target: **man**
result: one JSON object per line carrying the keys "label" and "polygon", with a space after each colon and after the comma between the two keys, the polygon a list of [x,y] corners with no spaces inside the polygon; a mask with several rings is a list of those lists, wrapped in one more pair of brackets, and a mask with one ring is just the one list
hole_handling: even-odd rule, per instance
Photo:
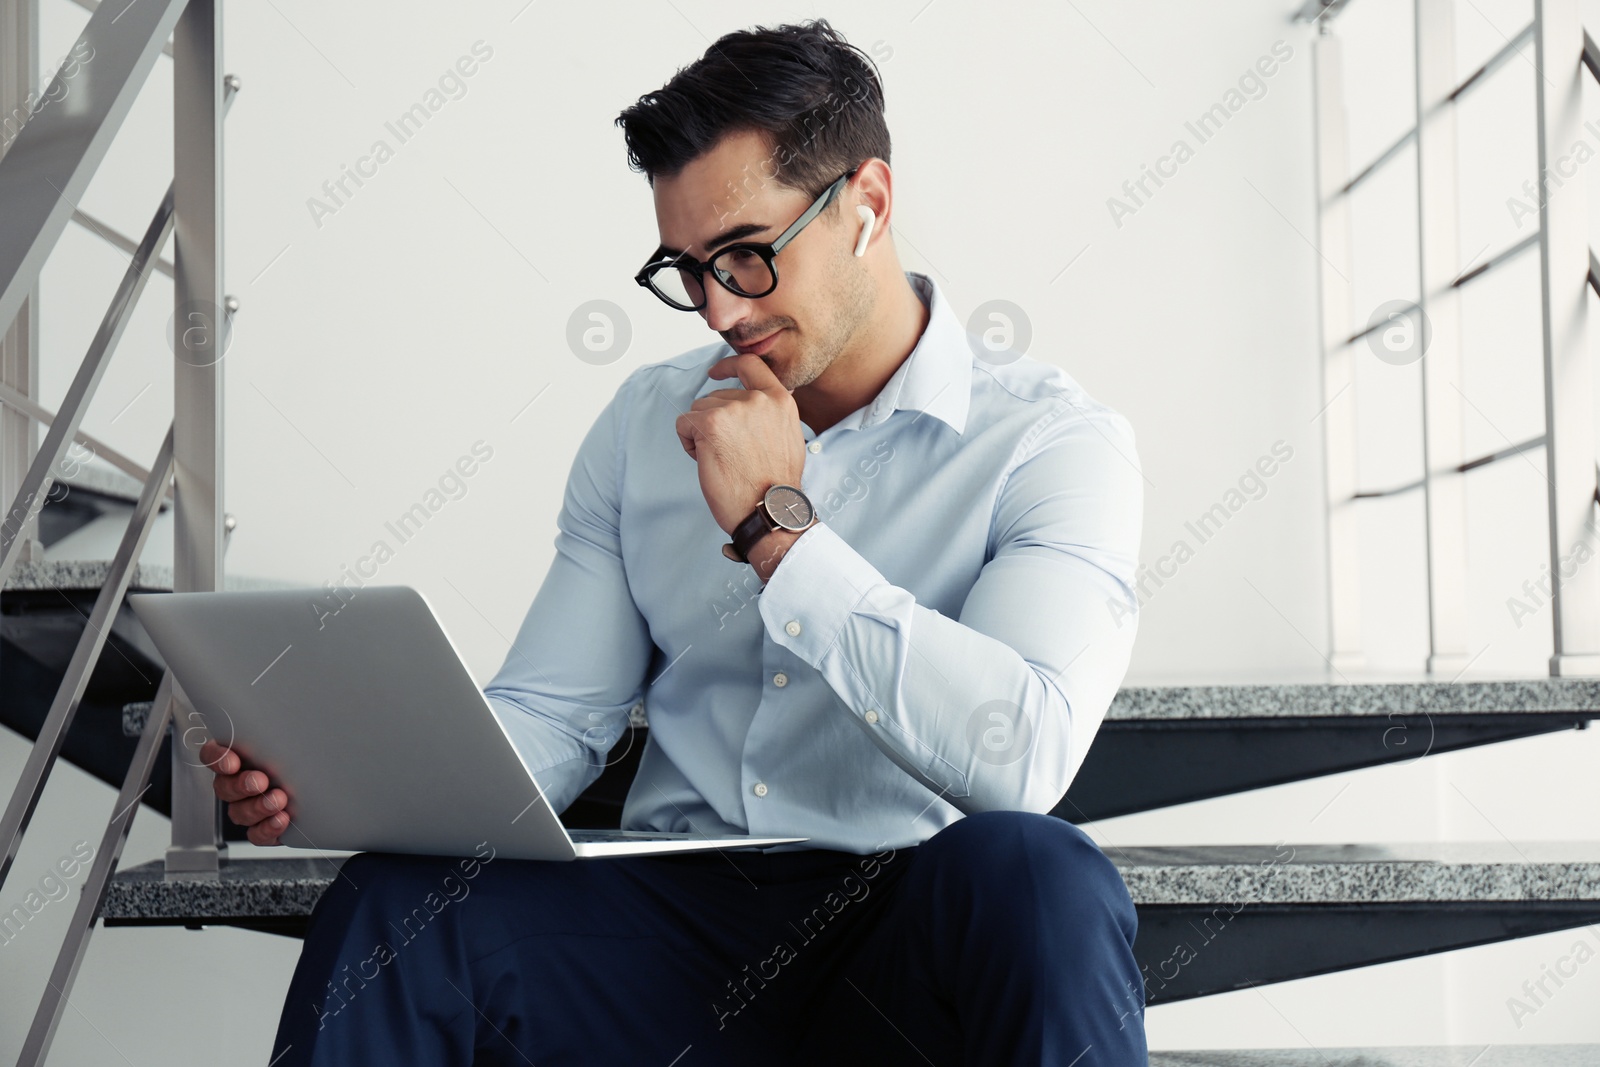
{"label": "man", "polygon": [[[631,372],[586,435],[570,468],[551,567],[486,697],[559,812],[599,775],[636,705],[648,697],[650,735],[622,814],[623,828],[806,837],[805,844],[763,850],[554,863],[493,859],[492,827],[476,859],[359,853],[316,905],[272,1053],[286,1064],[1041,1064],[1122,1067],[1146,1062],[1133,906],[1115,868],[1080,830],[1051,815],[1083,758],[1129,661],[1142,490],[1131,428],[1056,367],[974,344],[931,279],[902,270],[892,240],[893,180],[881,85],[870,61],[822,20],[730,35],[620,116],[631,161],[652,187],[660,240],[637,279],[672,309],[699,314],[723,341]],[[212,742],[217,792],[256,844],[277,842],[285,794]]]}

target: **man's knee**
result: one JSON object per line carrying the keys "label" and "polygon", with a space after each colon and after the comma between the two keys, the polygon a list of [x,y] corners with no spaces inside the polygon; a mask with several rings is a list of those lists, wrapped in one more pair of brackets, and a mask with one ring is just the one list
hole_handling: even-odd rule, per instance
{"label": "man's knee", "polygon": [[1126,887],[1114,865],[1086,833],[1069,822],[1050,815],[1017,811],[987,811],[968,816],[944,828],[921,848],[939,851],[938,861],[960,869],[976,888],[990,888],[1013,899],[1024,886],[1047,898],[1052,910],[1067,912],[1109,902],[1115,911],[1128,902]]}
{"label": "man's knee", "polygon": [[358,911],[367,911],[384,916],[402,915],[414,908],[424,908],[429,895],[448,893],[446,880],[451,874],[457,861],[444,857],[412,855],[383,852],[360,852],[345,859],[321,901],[336,905],[347,914]]}

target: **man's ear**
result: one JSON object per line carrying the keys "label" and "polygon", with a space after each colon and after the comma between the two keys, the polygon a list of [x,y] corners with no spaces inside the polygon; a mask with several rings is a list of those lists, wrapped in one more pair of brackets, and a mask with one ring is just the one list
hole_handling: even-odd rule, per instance
{"label": "man's ear", "polygon": [[863,207],[872,211],[874,216],[873,231],[886,230],[889,224],[892,207],[892,175],[888,164],[879,158],[874,157],[863,162],[849,185],[854,191],[853,199],[856,206],[856,213],[864,224],[865,218],[859,211]]}

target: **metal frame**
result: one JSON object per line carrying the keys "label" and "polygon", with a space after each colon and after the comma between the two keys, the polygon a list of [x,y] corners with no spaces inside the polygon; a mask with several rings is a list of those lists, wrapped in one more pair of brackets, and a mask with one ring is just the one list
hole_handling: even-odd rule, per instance
{"label": "metal frame", "polygon": [[1155,1005],[1590,925],[1600,920],[1600,900],[1517,901],[1317,904],[1249,904],[1234,913],[1232,906],[1140,905],[1134,953],[1145,979],[1147,1004]]}
{"label": "metal frame", "polygon": [[172,677],[168,671],[162,681],[116,801],[116,810],[109,821],[78,899],[69,927],[18,1060],[18,1067],[44,1063],[90,938],[111,877],[116,868],[139,805],[140,797],[149,779],[162,738],[172,718]]}
{"label": "metal frame", "polygon": [[[100,448],[124,470],[144,475],[142,491],[15,790],[0,820],[0,886],[5,880],[105,645],[152,527],[172,485],[175,524],[174,585],[179,591],[213,591],[223,586],[223,554],[231,521],[222,510],[222,356],[234,303],[222,285],[222,122],[239,82],[221,74],[222,25],[217,0],[159,0],[105,6],[78,0],[92,12],[78,45],[94,59],[57,74],[45,94],[51,101],[30,112],[0,163],[0,329],[0,447],[0,489],[13,506],[0,524],[0,586],[33,542],[37,516],[68,444],[86,438],[79,425],[150,275],[164,266],[158,256],[169,235],[175,236],[175,301],[175,416],[155,463],[147,473],[128,457]],[[36,287],[46,259],[73,220],[130,254],[130,263],[58,411],[50,414],[32,396],[37,376]],[[82,211],[78,204],[160,53],[174,56],[175,179],[137,246]],[[108,884],[170,720],[183,705],[176,681],[168,673],[162,683],[77,910],[19,1062],[40,1063],[47,1054]],[[173,746],[172,844],[165,865],[174,870],[215,874],[223,854],[220,806],[210,789],[210,771],[186,756],[182,731]],[[20,56],[21,85],[9,77],[0,86],[0,103],[23,99],[37,76],[37,0],[0,0],[0,54]],[[43,444],[33,447],[42,422],[50,424]]]}
{"label": "metal frame", "polygon": [[[0,125],[20,114],[40,76],[38,0],[0,0],[0,55],[9,64],[0,75]],[[24,299],[14,320],[5,326],[0,319],[0,385],[30,397],[36,391],[39,374],[38,323],[40,294],[37,282]],[[0,410],[0,500],[14,499],[38,445],[38,428],[32,421],[12,410]],[[30,561],[43,555],[35,518],[29,520],[20,533],[23,538],[22,558]],[[9,147],[0,144],[0,159]]]}
{"label": "metal frame", "polygon": [[90,675],[108,638],[113,617],[120,608],[156,516],[173,463],[173,434],[169,430],[103,583],[45,723],[30,750],[23,772],[0,822],[0,887],[3,885],[60,750],[89,683]]}
{"label": "metal frame", "polygon": [[1462,398],[1456,383],[1461,377],[1459,286],[1452,284],[1459,270],[1456,138],[1454,0],[1415,0],[1415,83],[1419,273],[1419,307],[1431,327],[1431,342],[1421,362],[1425,526],[1430,650],[1425,669],[1432,673],[1456,676],[1468,665],[1466,591],[1466,521],[1463,477]]}
{"label": "metal frame", "polygon": [[[1341,50],[1330,24],[1342,4],[1309,0],[1297,17],[1318,21],[1314,115],[1321,251],[1320,275],[1328,536],[1329,660],[1335,671],[1361,665],[1359,567],[1355,503],[1419,489],[1424,492],[1429,633],[1428,672],[1456,676],[1471,662],[1466,644],[1464,474],[1535,448],[1544,447],[1547,463],[1548,547],[1551,571],[1559,575],[1565,554],[1594,531],[1597,483],[1595,414],[1591,409],[1593,371],[1586,345],[1588,287],[1600,294],[1600,263],[1589,248],[1585,197],[1540,195],[1538,231],[1458,275],[1455,105],[1531,40],[1536,44],[1538,166],[1542,184],[1582,132],[1582,80],[1585,69],[1600,81],[1600,50],[1582,29],[1578,0],[1535,0],[1533,21],[1462,81],[1454,83],[1454,16],[1450,0],[1416,0],[1415,102],[1417,123],[1348,180]],[[1409,143],[1417,149],[1419,302],[1433,333],[1423,361],[1423,477],[1389,489],[1359,490],[1355,470],[1355,410],[1353,360],[1370,327],[1342,337],[1351,320],[1348,196],[1351,191]],[[1462,452],[1460,293],[1463,287],[1535,246],[1540,256],[1545,433],[1524,442],[1469,460]],[[1580,568],[1554,583],[1550,675],[1600,675],[1600,572]]]}
{"label": "metal frame", "polygon": [[[199,325],[177,349],[187,354],[175,360],[174,450],[176,465],[174,591],[214,591],[223,589],[223,356],[227,327],[222,272],[222,125],[227,91],[221,69],[223,42],[221,5],[215,0],[191,0],[173,34],[174,76],[174,165],[177,220],[175,239],[175,323]],[[168,872],[217,872],[228,850],[222,838],[222,808],[212,789],[212,772],[198,759],[198,747],[181,731],[172,746],[172,837],[165,859]]]}
{"label": "metal frame", "polygon": [[1360,668],[1364,661],[1360,640],[1361,612],[1357,516],[1354,505],[1357,489],[1357,426],[1354,387],[1355,344],[1347,339],[1352,307],[1348,171],[1342,44],[1329,30],[1328,16],[1318,23],[1319,35],[1313,48],[1313,82],[1319,241],[1319,332],[1322,339],[1323,423],[1325,450],[1329,663],[1336,673]]}
{"label": "metal frame", "polygon": [[[1551,675],[1600,674],[1600,572],[1581,567],[1570,577],[1560,576],[1559,563],[1566,551],[1584,540],[1593,523],[1596,494],[1596,442],[1593,405],[1593,378],[1586,333],[1590,255],[1586,195],[1540,196],[1540,245],[1550,566],[1560,579],[1553,583],[1551,603],[1555,647],[1549,666]],[[1534,30],[1538,129],[1538,184],[1549,179],[1555,163],[1582,137],[1585,39],[1578,0],[1535,0]]]}

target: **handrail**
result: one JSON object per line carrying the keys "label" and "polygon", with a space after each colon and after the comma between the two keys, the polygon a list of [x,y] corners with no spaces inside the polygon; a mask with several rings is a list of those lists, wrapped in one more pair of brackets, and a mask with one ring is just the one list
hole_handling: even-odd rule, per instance
{"label": "handrail", "polygon": [[164,672],[153,703],[116,801],[115,813],[108,822],[89,874],[82,888],[64,940],[17,1062],[19,1067],[43,1064],[59,1025],[61,1015],[86,950],[99,911],[160,750],[160,742],[170,722],[173,703],[171,670]]}
{"label": "handrail", "polygon": [[[134,254],[138,244],[107,224],[80,209],[75,209],[72,214],[72,221],[87,229],[107,243],[130,255]],[[173,263],[166,259],[156,259],[155,268],[169,278],[175,278],[175,269]]]}
{"label": "handrail", "polygon": [[[34,290],[43,265],[70,221],[78,221],[130,255],[130,262],[58,411],[52,414],[23,392],[0,382],[0,402],[50,425],[0,529],[0,589],[14,565],[20,544],[70,440],[84,440],[122,470],[143,471],[131,460],[82,433],[79,424],[154,269],[173,276],[179,308],[204,300],[221,306],[219,332],[198,346],[196,356],[221,358],[235,303],[221,289],[220,196],[222,121],[239,87],[237,78],[220,75],[221,26],[218,0],[158,0],[112,5],[76,0],[93,13],[78,42],[91,58],[55,74],[50,101],[74,91],[73,106],[41,107],[31,113],[0,165],[0,329],[8,325]],[[175,502],[174,588],[221,588],[221,563],[235,523],[220,508],[220,374],[217,366],[177,362],[174,417],[136,503],[28,760],[0,820],[0,887],[4,884],[121,608],[157,515],[170,494]],[[175,57],[175,177],[137,246],[82,211],[77,203],[125,118],[159,51]],[[41,1065],[48,1053],[107,890],[181,692],[170,671],[164,671],[140,740],[18,1062]],[[174,764],[173,839],[178,846],[180,822],[200,809],[197,776],[179,775]],[[202,534],[216,538],[204,563],[213,573],[195,582],[195,538]],[[208,793],[210,817],[217,822],[210,864],[221,850],[220,808]],[[158,253],[176,229],[175,264],[163,264]]]}
{"label": "handrail", "polygon": [[170,186],[125,274],[41,447],[36,454],[8,512],[0,524],[0,588],[11,573],[26,524],[43,505],[56,468],[76,432],[92,396],[149,277],[155,252],[165,241],[172,228],[174,195]]}
{"label": "handrail", "polygon": [[133,572],[159,510],[158,499],[173,474],[173,432],[169,429],[106,576],[49,712],[39,732],[0,823],[0,887],[4,883],[31,818],[88,685],[90,675],[108,638],[112,621],[132,580]]}
{"label": "handrail", "polygon": [[[1455,278],[1442,291],[1460,287],[1482,276],[1491,270],[1499,267],[1516,256],[1538,244],[1541,233],[1536,231],[1504,249]],[[1387,324],[1384,320],[1369,324],[1345,338],[1342,343],[1347,346],[1356,344]],[[1590,279],[1600,293],[1600,260],[1596,260],[1591,251],[1591,262]],[[1408,302],[1411,310],[1419,309],[1418,302]]]}
{"label": "handrail", "polygon": [[[1481,83],[1486,76],[1502,65],[1533,37],[1535,25],[1531,22],[1510,39],[1492,56],[1477,68],[1446,95],[1427,110],[1429,114],[1441,107],[1457,104],[1461,97]],[[1335,195],[1346,195],[1385,163],[1389,161],[1408,143],[1415,139],[1417,127],[1413,125],[1371,162],[1343,185]],[[1591,57],[1590,49],[1593,45],[1586,35],[1585,62],[1591,64],[1590,69],[1600,79],[1600,71],[1592,64],[1600,59]]]}
{"label": "handrail", "polygon": [[1532,40],[1535,26],[1531,21],[1518,34],[1508,39],[1500,49],[1453,89],[1445,98],[1445,102],[1453,102],[1477,85],[1482,79],[1509,60],[1523,45]]}
{"label": "handrail", "polygon": [[1292,21],[1311,22],[1322,20],[1331,20],[1341,13],[1344,7],[1348,4],[1349,0],[1306,0],[1292,17]]}
{"label": "handrail", "polygon": [[[92,13],[100,7],[100,0],[71,0],[76,4]],[[170,42],[163,46],[162,52],[170,58],[173,56],[172,48]]]}
{"label": "handrail", "polygon": [[[1455,473],[1466,473],[1548,444],[1546,436],[1542,434],[1527,440],[1461,463],[1452,468]],[[1382,490],[1357,491],[1350,499],[1358,500],[1386,498],[1421,488],[1425,483],[1424,479],[1417,480]]]}
{"label": "handrail", "polygon": [[1381,166],[1392,158],[1409,142],[1414,141],[1417,129],[1413,127],[1404,132],[1399,138],[1340,188],[1335,195],[1347,195],[1357,186]]}
{"label": "handrail", "polygon": [[[74,439],[111,465],[141,482],[148,478],[150,472],[137,462],[81,429],[74,434]],[[0,383],[0,403],[5,405],[47,426],[57,417],[47,409],[10,386]],[[173,495],[170,486],[166,493],[166,499],[171,499]]]}
{"label": "handrail", "polygon": [[[49,980],[23,1046],[17,1065],[35,1067],[45,1060],[82,961],[98,915],[144,793],[148,787],[162,739],[173,716],[175,682],[171,670],[165,670],[115,803],[114,813],[109,820],[83,886]],[[231,514],[225,524],[224,549],[229,543],[234,525]]]}
{"label": "handrail", "polygon": [[[0,522],[0,588],[11,573],[28,519],[42,506],[54,473],[78,427],[113,351],[151,274],[154,258],[172,230],[174,222],[174,187],[171,183],[124,274],[123,279],[76,374],[46,438],[32,462],[7,515]],[[231,83],[225,91],[224,106],[230,105],[238,90]]]}
{"label": "handrail", "polygon": [[[1380,319],[1352,334],[1342,342],[1346,346],[1355,345],[1376,331],[1388,325],[1388,320]],[[1406,312],[1420,310],[1420,305],[1414,301],[1407,301],[1408,307]]]}
{"label": "handrail", "polygon": [[1497,253],[1484,262],[1463,273],[1450,283],[1450,288],[1457,288],[1483,275],[1492,269],[1497,268],[1524,251],[1537,245],[1540,237],[1540,232],[1536,230],[1519,241]]}
{"label": "handrail", "polygon": [[92,14],[79,39],[79,52],[89,57],[70,68],[64,66],[53,79],[45,98],[56,102],[70,93],[71,104],[47,103],[31,114],[0,161],[0,247],[0,327],[9,325],[34,287],[44,265],[125,118],[187,4],[187,0],[144,0],[115,9],[104,4]]}
{"label": "handrail", "polygon": [[1524,441],[1460,464],[1456,469],[1458,473],[1464,473],[1520,454],[1548,444],[1546,435],[1541,434]]}

